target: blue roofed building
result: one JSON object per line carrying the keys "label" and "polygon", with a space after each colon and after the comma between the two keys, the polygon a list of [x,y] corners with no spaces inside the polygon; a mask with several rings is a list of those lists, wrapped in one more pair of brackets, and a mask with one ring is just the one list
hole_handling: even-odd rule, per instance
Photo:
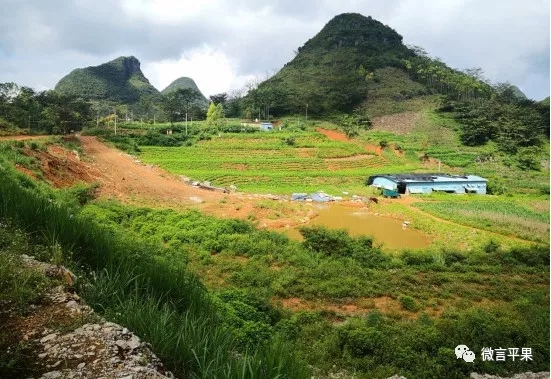
{"label": "blue roofed building", "polygon": [[260,125],[260,129],[264,131],[272,131],[273,129],[273,124],[270,122],[262,122]]}
{"label": "blue roofed building", "polygon": [[383,189],[394,190],[401,194],[427,194],[435,192],[458,193],[464,194],[465,193],[486,194],[487,183],[487,179],[473,175],[469,175],[463,176],[438,173],[434,174],[416,174],[388,174],[372,175],[367,179],[366,184],[372,186]]}

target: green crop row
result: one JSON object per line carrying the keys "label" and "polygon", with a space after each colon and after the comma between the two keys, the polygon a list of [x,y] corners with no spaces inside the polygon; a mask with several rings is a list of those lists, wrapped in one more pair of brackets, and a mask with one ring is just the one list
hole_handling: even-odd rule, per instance
{"label": "green crop row", "polygon": [[459,223],[477,228],[498,232],[504,234],[508,234],[532,241],[545,242],[549,242],[549,212],[538,212],[528,207],[517,201],[485,201],[478,199],[475,201],[441,201],[417,203],[415,206],[434,215]]}

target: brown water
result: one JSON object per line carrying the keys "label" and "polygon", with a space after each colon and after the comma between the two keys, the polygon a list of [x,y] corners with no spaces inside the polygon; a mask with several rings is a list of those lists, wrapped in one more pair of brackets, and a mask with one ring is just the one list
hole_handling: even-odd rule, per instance
{"label": "brown water", "polygon": [[[364,235],[372,236],[376,244],[383,244],[384,247],[392,249],[417,248],[422,248],[429,245],[429,240],[424,234],[417,230],[413,229],[411,224],[405,226],[404,221],[377,215],[370,213],[365,209],[352,208],[336,205],[318,205],[315,209],[318,215],[310,221],[307,225],[322,225],[332,229],[347,229],[352,236]],[[303,239],[297,229],[287,229],[284,233],[293,239],[298,240]]]}

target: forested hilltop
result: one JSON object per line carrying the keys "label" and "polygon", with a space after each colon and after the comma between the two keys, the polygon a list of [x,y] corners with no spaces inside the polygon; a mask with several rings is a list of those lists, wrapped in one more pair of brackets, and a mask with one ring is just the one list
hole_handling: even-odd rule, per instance
{"label": "forested hilltop", "polygon": [[160,92],[164,95],[174,92],[181,89],[190,89],[200,93],[202,101],[208,104],[208,100],[201,92],[193,79],[188,77],[181,77],[175,80],[164,89]]}
{"label": "forested hilltop", "polygon": [[149,82],[140,69],[140,61],[131,55],[130,57],[120,57],[106,63],[96,66],[76,69],[61,79],[56,85],[55,90],[65,95],[76,96],[88,100],[98,100],[109,101],[119,103],[135,103],[144,95],[160,96],[159,91],[153,86]]}

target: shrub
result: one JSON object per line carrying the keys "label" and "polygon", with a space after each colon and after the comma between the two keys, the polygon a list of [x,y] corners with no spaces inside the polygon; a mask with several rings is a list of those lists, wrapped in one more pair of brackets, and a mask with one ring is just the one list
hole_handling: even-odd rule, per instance
{"label": "shrub", "polygon": [[300,227],[299,231],[304,238],[303,244],[307,249],[329,256],[351,256],[352,252],[351,239],[348,233],[345,229],[328,229],[322,226],[314,226],[310,227]]}
{"label": "shrub", "polygon": [[413,312],[419,310],[419,307],[415,300],[411,297],[406,295],[402,295],[398,297],[398,301],[399,301],[403,309]]}
{"label": "shrub", "polygon": [[83,184],[78,184],[68,189],[68,193],[76,199],[80,205],[84,205],[91,201],[95,199],[97,195],[97,191],[99,187],[99,183],[95,182],[89,185]]}
{"label": "shrub", "polygon": [[463,262],[467,259],[467,257],[461,253],[456,251],[445,251],[443,252],[444,258],[444,262],[445,260],[446,265],[450,265],[454,263],[458,263]]}
{"label": "shrub", "polygon": [[432,255],[428,253],[424,252],[418,252],[404,251],[400,257],[405,264],[412,266],[416,266],[425,265],[433,263],[434,259]]}
{"label": "shrub", "polygon": [[484,244],[483,250],[488,254],[493,254],[497,253],[500,249],[501,246],[500,246],[499,242],[496,241],[492,239],[485,245]]}

